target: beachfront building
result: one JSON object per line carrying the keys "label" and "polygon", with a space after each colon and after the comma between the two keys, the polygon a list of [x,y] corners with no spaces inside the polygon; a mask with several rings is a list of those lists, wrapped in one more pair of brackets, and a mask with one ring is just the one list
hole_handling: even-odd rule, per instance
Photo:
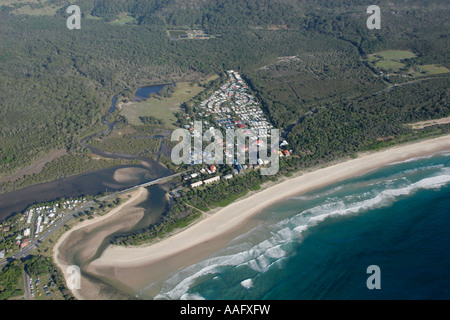
{"label": "beachfront building", "polygon": [[191,184],[191,188],[193,188],[193,189],[198,187],[202,185],[203,185],[203,181],[198,181],[200,182],[193,183]]}
{"label": "beachfront building", "polygon": [[220,176],[216,176],[216,177],[211,178],[203,181],[204,184],[207,185],[209,184],[220,180]]}

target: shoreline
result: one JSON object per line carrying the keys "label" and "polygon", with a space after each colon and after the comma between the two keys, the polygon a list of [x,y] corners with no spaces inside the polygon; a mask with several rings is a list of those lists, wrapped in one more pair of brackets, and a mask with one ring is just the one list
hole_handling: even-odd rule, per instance
{"label": "shoreline", "polygon": [[[67,249],[63,246],[69,247],[69,248],[86,235],[91,230],[96,227],[101,226],[102,222],[114,219],[120,219],[120,215],[124,215],[127,221],[131,220],[132,222],[142,217],[143,213],[137,212],[132,212],[128,215],[123,213],[127,207],[131,206],[135,203],[139,203],[142,199],[149,195],[145,188],[140,188],[128,194],[131,196],[126,201],[115,208],[105,215],[97,217],[91,220],[86,220],[76,225],[61,236],[56,243],[53,249],[53,259],[62,272],[67,282],[67,280],[70,275],[65,272],[70,264],[66,260]],[[93,246],[82,252],[83,257],[87,260],[95,254],[97,247]],[[82,287],[88,288],[92,291],[95,286],[82,276],[81,281]],[[84,299],[81,290],[71,290],[72,294],[79,300]],[[92,242],[100,243],[103,240],[101,232],[100,235],[92,239]],[[126,227],[125,222],[123,227]]]}
{"label": "shoreline", "polygon": [[[204,258],[226,243],[241,230],[249,226],[249,220],[269,206],[288,198],[323,187],[327,185],[363,174],[389,164],[409,159],[431,155],[441,151],[450,150],[450,135],[396,146],[379,151],[361,153],[357,159],[344,160],[321,167],[312,168],[308,171],[300,172],[289,178],[285,177],[276,182],[272,183],[260,190],[239,199],[226,207],[210,211],[206,218],[202,218],[186,228],[175,232],[163,239],[145,246],[133,247],[108,246],[101,256],[89,264],[89,271],[100,276],[104,274],[105,270],[109,270],[110,277],[132,288],[139,288],[143,282],[137,273],[152,268],[152,276],[146,275],[146,285],[156,282],[182,266],[189,265]],[[54,250],[59,252],[59,240]],[[66,233],[63,237],[69,237]]]}

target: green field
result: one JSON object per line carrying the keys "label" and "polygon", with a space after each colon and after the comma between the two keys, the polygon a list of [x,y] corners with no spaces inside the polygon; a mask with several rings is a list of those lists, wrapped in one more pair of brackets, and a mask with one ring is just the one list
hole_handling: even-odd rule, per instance
{"label": "green field", "polygon": [[374,64],[376,68],[386,71],[397,72],[404,68],[405,64],[400,61],[402,61],[410,59],[416,57],[414,53],[409,51],[395,50],[388,50],[386,51],[379,52],[368,56],[368,61]]}
{"label": "green field", "polygon": [[[367,60],[371,63],[377,68],[384,71],[394,72],[398,72],[406,66],[405,61],[417,57],[414,53],[409,51],[395,50],[388,50],[368,55]],[[405,71],[404,74],[414,78],[424,76],[444,74],[450,72],[450,70],[443,66],[433,65],[415,65],[411,67],[409,71]]]}
{"label": "green field", "polygon": [[372,55],[371,54],[371,59],[378,60],[383,60],[400,61],[414,58],[417,56],[413,52],[400,50],[388,50],[386,51],[379,52]]}
{"label": "green field", "polygon": [[164,98],[160,97],[147,99],[147,100],[138,102],[134,101],[123,105],[120,113],[125,116],[130,124],[139,125],[143,125],[139,118],[143,116],[151,116],[163,120],[166,128],[175,128],[174,124],[176,120],[174,113],[180,110],[180,105],[195,96],[204,89],[196,84],[192,85],[187,82],[181,82],[176,84],[175,90],[170,98]]}
{"label": "green field", "polygon": [[92,14],[87,14],[86,17],[87,20],[103,20],[103,18],[94,16],[90,15]]}
{"label": "green field", "polygon": [[410,73],[414,77],[434,75],[449,73],[450,71],[449,69],[443,66],[431,65],[425,65],[421,66],[418,66],[413,69],[416,69]]}
{"label": "green field", "polygon": [[129,14],[127,13],[121,13],[116,17],[118,17],[117,19],[110,22],[112,24],[117,25],[134,24],[138,21],[136,19]]}
{"label": "green field", "polygon": [[388,60],[382,60],[377,62],[376,61],[375,66],[378,68],[387,71],[398,71],[404,67],[406,65],[400,62]]}
{"label": "green field", "polygon": [[14,13],[18,14],[36,16],[53,16],[55,15],[57,10],[61,8],[63,6],[53,5],[48,5],[41,8],[33,8],[29,5],[25,5],[13,11]]}

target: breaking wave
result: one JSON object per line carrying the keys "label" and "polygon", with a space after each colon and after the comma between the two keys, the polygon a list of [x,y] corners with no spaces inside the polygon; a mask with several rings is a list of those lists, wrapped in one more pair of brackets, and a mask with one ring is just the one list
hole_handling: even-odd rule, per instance
{"label": "breaking wave", "polygon": [[[175,273],[164,283],[161,291],[155,299],[195,299],[204,297],[196,293],[191,293],[199,283],[217,278],[221,273],[231,269],[236,270],[246,270],[238,280],[236,286],[247,290],[255,286],[254,279],[269,270],[274,266],[282,267],[283,260],[293,252],[293,248],[302,238],[305,231],[327,219],[357,214],[376,208],[390,205],[398,199],[412,194],[422,189],[433,189],[442,187],[450,182],[450,168],[440,165],[428,167],[427,177],[421,171],[421,177],[414,176],[417,172],[413,170],[408,172],[402,171],[404,175],[412,175],[405,178],[395,178],[391,175],[373,183],[375,181],[366,181],[363,189],[359,188],[362,182],[351,182],[318,195],[289,198],[292,201],[305,202],[312,198],[316,204],[274,224],[266,225],[262,224],[253,230],[240,237],[234,244],[217,253],[212,257]],[[258,233],[265,232],[265,240],[255,243],[250,241],[252,232]],[[347,188],[353,191],[349,193],[330,198],[336,191]],[[322,200],[317,204],[316,199]]]}

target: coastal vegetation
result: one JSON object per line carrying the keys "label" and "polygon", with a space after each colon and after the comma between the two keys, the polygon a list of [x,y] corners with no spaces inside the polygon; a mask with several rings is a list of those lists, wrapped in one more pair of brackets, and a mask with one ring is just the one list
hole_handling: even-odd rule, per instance
{"label": "coastal vegetation", "polygon": [[111,138],[95,139],[90,141],[89,145],[99,150],[107,152],[116,153],[120,153],[140,155],[146,153],[156,154],[160,148],[161,142],[161,138],[155,138],[142,134],[138,133],[136,134],[132,134],[126,135],[120,138]]}
{"label": "coastal vegetation", "polygon": [[49,257],[40,255],[36,256],[30,256],[26,259],[18,260],[14,260],[8,263],[1,268],[0,277],[0,300],[15,299],[21,299],[25,296],[23,275],[25,271],[35,287],[34,297],[38,300],[48,299],[59,300],[73,300],[74,298],[66,285],[64,277],[58,268]]}
{"label": "coastal vegetation", "polygon": [[156,223],[149,226],[149,227],[130,234],[117,237],[110,242],[119,245],[135,245],[146,244],[157,239],[160,239],[174,231],[185,227],[198,219],[203,214],[197,209],[188,205],[180,199],[174,199],[169,209],[163,217]]}
{"label": "coastal vegetation", "polygon": [[[275,180],[275,177],[264,176],[260,174],[259,170],[248,169],[244,174],[239,175],[232,179],[228,180],[222,180],[210,185],[193,189],[185,188],[179,191],[179,196],[174,197],[167,211],[158,222],[150,226],[146,229],[130,234],[118,237],[111,242],[120,245],[140,245],[165,236],[174,230],[183,228],[200,218],[203,212],[207,212],[212,209],[223,207],[252,191],[259,190],[262,183]],[[223,168],[221,174],[228,173],[231,167]]]}
{"label": "coastal vegetation", "polygon": [[41,255],[36,256],[31,256],[27,258],[24,262],[24,269],[27,274],[34,279],[38,279],[42,282],[48,282],[48,292],[52,292],[48,296],[54,295],[58,295],[57,297],[53,297],[54,299],[73,300],[74,298],[71,293],[67,286],[63,275],[56,265],[53,263],[52,258]]}
{"label": "coastal vegetation", "polygon": [[9,263],[1,268],[0,277],[0,300],[5,300],[14,297],[20,296],[24,294],[23,273],[23,267],[20,261],[15,260]]}
{"label": "coastal vegetation", "polygon": [[[83,12],[83,30],[72,32],[65,27],[67,0],[49,0],[42,3],[33,0],[19,1],[9,0],[0,7],[0,27],[2,31],[0,52],[0,177],[15,173],[53,150],[65,150],[68,154],[48,162],[40,172],[0,184],[1,193],[87,171],[124,164],[124,160],[110,160],[92,157],[80,143],[85,138],[108,128],[100,121],[110,107],[112,97],[117,95],[121,108],[105,119],[117,123],[113,133],[89,140],[89,146],[102,151],[157,158],[173,171],[187,168],[174,166],[169,157],[170,144],[168,131],[201,119],[197,106],[225,81],[225,70],[236,69],[242,74],[271,123],[281,131],[295,155],[281,159],[279,175],[269,178],[251,170],[230,180],[195,189],[184,188],[159,222],[139,232],[116,239],[114,243],[128,245],[145,243],[192,223],[208,210],[226,205],[269,181],[305,168],[343,158],[356,157],[357,152],[375,150],[403,142],[450,133],[450,124],[443,123],[414,130],[405,124],[447,117],[450,113],[448,98],[450,83],[448,48],[447,11],[441,1],[419,0],[379,1],[383,18],[383,29],[372,32],[365,27],[367,3],[361,0],[287,0],[283,1],[259,0],[147,0],[76,0],[69,3],[79,5]],[[137,88],[147,85],[177,83],[145,101],[131,101]],[[12,264],[2,271],[11,291],[0,290],[5,297],[21,292],[17,278],[19,265]],[[206,34],[221,36],[200,40],[172,41],[170,37],[182,35],[168,30],[202,30]]]}
{"label": "coastal vegetation", "polygon": [[[97,19],[83,19],[83,32],[71,32],[65,28],[65,7],[69,1],[49,0],[44,3],[11,1],[0,10],[3,34],[0,81],[2,85],[0,115],[0,174],[5,175],[33,162],[43,153],[63,147],[70,151],[79,147],[80,140],[90,132],[105,129],[99,120],[109,107],[111,97],[121,91],[121,98],[130,98],[138,86],[159,83],[196,82],[206,75],[219,74],[228,69],[236,69],[245,75],[262,102],[273,124],[281,128],[295,127],[305,114],[317,117],[316,109],[332,107],[352,117],[358,117],[357,111],[347,110],[342,101],[376,94],[397,80],[380,76],[366,61],[370,55],[379,53],[384,60],[406,59],[417,67],[416,72],[434,77],[448,77],[444,68],[450,67],[446,53],[445,11],[439,1],[416,1],[412,11],[411,2],[399,1],[394,5],[382,0],[384,28],[372,33],[365,26],[365,3],[356,0],[344,3],[339,1],[257,1],[189,0],[181,7],[176,0],[158,1],[96,1],[82,0],[71,2],[80,6],[84,14]],[[166,30],[182,28],[196,26],[210,34],[221,34],[221,38],[198,41],[170,41]],[[430,79],[419,83],[433,91],[433,96],[446,98],[445,79]],[[28,15],[18,10],[26,5],[36,11],[53,5],[59,8],[54,15]],[[445,110],[437,108],[421,114],[423,120],[445,116]],[[166,127],[172,124],[171,112],[147,115],[164,120]],[[430,108],[418,100],[407,107],[411,109]],[[370,126],[377,126],[385,115],[370,117]],[[415,87],[407,85],[399,97],[415,93]],[[134,23],[113,24],[126,18]],[[397,55],[409,51],[408,57]],[[398,119],[396,125],[401,125],[404,119]],[[293,142],[299,137],[292,132]],[[321,118],[320,123],[331,118]],[[372,134],[371,141],[378,139]],[[347,145],[349,151],[355,147]]]}

